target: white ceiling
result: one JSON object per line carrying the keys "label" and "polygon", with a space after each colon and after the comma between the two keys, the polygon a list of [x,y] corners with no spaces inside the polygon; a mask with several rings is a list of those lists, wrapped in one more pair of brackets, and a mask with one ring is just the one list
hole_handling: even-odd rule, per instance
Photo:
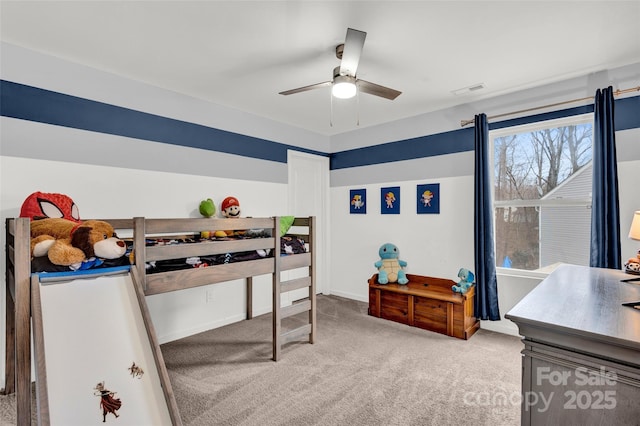
{"label": "white ceiling", "polygon": [[[348,131],[360,127],[378,124],[594,72],[640,62],[640,1],[510,1],[321,1],[1,1],[1,40],[130,78],[327,135]],[[339,65],[334,48],[343,41],[348,27],[368,32],[358,70],[359,78],[404,92],[394,101],[363,94],[352,100],[334,101],[332,112],[329,87],[283,97],[277,92],[332,79],[332,69]],[[461,95],[452,94],[454,90],[483,83],[484,89]]]}

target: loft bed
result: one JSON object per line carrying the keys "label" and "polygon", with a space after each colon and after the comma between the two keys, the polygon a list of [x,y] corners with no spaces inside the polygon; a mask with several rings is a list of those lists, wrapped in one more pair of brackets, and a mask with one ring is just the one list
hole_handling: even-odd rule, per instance
{"label": "loft bed", "polygon": [[[132,219],[100,219],[107,221],[121,234],[129,232],[132,250],[131,265],[126,267],[135,291],[164,394],[173,424],[181,423],[160,349],[144,296],[169,292],[245,278],[246,292],[246,318],[251,319],[253,315],[253,276],[272,274],[272,337],[273,361],[280,359],[283,344],[308,338],[309,343],[314,343],[316,324],[314,253],[315,217],[295,217],[286,238],[281,237],[280,217],[224,219],[152,219],[137,217]],[[48,423],[47,410],[46,370],[43,359],[37,348],[44,348],[40,285],[40,281],[62,281],[79,278],[122,273],[122,268],[101,268],[73,273],[32,273],[30,250],[30,220],[25,218],[11,218],[6,220],[6,317],[5,394],[17,393],[17,424],[28,424],[31,420],[31,337],[33,316],[34,355],[36,370],[36,391],[39,411],[45,412],[43,424]],[[268,256],[248,260],[187,269],[167,270],[150,273],[149,264],[180,258],[216,256],[232,253],[243,253],[267,250]],[[199,236],[202,231],[218,231],[230,231],[262,230],[262,238],[225,239],[218,241],[196,238],[187,244],[149,244],[154,241],[186,235]],[[308,288],[308,297],[287,307],[281,307],[281,293]],[[308,311],[308,322],[294,329],[282,329],[282,319]],[[297,254],[285,254],[282,248],[283,240],[292,238],[304,243],[305,251]],[[308,275],[284,281],[280,272],[307,267]],[[46,386],[37,386],[42,377]]]}

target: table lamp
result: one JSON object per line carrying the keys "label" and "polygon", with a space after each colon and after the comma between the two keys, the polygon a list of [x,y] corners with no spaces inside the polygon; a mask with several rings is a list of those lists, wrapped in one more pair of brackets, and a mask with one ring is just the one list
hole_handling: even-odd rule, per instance
{"label": "table lamp", "polygon": [[629,233],[628,237],[632,239],[640,241],[640,211],[635,211],[634,215]]}
{"label": "table lamp", "polygon": [[[640,241],[640,211],[636,211],[634,214],[629,233],[628,238],[635,240]],[[640,250],[638,250],[637,255],[631,258],[626,262],[624,266],[627,273],[640,275]],[[640,278],[636,278],[632,279],[624,280],[625,282],[634,281],[640,281]]]}

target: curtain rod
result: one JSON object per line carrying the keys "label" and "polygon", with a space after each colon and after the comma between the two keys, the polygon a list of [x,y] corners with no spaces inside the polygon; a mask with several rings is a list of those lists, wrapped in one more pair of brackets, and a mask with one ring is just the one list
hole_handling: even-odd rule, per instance
{"label": "curtain rod", "polygon": [[[491,119],[500,118],[505,116],[518,114],[537,110],[542,109],[583,101],[592,100],[594,97],[584,97],[586,98],[575,99],[551,104],[543,106],[535,107],[501,114],[488,117],[486,119]],[[614,93],[615,96],[622,94],[631,92],[636,91],[640,91],[640,86],[635,87],[622,90],[616,90]],[[468,120],[461,120],[461,127],[471,124],[475,122],[475,118]]]}

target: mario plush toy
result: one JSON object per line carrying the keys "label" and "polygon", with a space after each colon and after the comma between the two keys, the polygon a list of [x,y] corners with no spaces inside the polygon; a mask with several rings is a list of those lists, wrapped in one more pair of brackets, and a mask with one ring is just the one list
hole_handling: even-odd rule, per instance
{"label": "mario plush toy", "polygon": [[224,217],[229,218],[238,218],[240,215],[240,205],[238,200],[234,197],[226,197],[221,204],[221,212]]}
{"label": "mario plush toy", "polygon": [[[230,196],[225,198],[220,205],[220,210],[221,214],[224,218],[233,219],[240,217],[240,205],[238,199]],[[220,230],[215,232],[213,236],[221,238],[233,236],[243,234],[239,231],[229,230]]]}

